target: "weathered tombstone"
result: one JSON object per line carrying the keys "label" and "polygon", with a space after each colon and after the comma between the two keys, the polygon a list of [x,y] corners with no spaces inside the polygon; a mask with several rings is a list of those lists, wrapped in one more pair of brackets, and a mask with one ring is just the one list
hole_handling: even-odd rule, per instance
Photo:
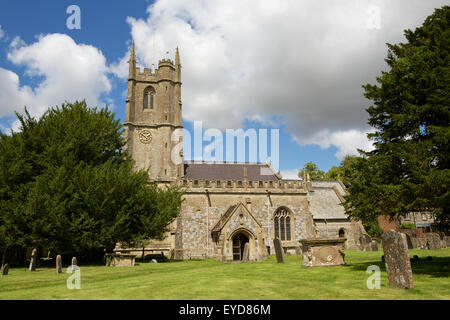
{"label": "weathered tombstone", "polygon": [[2,276],[4,276],[8,275],[9,269],[9,264],[4,264],[1,271],[2,271]]}
{"label": "weathered tombstone", "polygon": [[450,236],[445,236],[444,239],[445,242],[446,240],[446,246],[449,247],[450,247]]}
{"label": "weathered tombstone", "polygon": [[33,249],[31,256],[30,264],[29,267],[29,271],[34,271],[36,270],[37,256],[37,250],[35,249]]}
{"label": "weathered tombstone", "polygon": [[405,234],[391,230],[386,232],[382,236],[382,245],[384,253],[386,269],[388,277],[389,285],[406,289],[413,288],[413,281],[411,265],[407,243]]}
{"label": "weathered tombstone", "polygon": [[371,251],[371,244],[372,240],[370,236],[367,234],[362,234],[359,238],[360,246],[359,251]]}
{"label": "weathered tombstone", "polygon": [[408,249],[413,249],[414,247],[414,246],[411,240],[411,236],[409,234],[405,234],[407,242]]}
{"label": "weathered tombstone", "polygon": [[303,266],[308,267],[333,266],[345,265],[345,255],[343,251],[344,245],[346,238],[339,237],[341,238],[319,238],[303,239],[298,241],[302,244]]}
{"label": "weathered tombstone", "polygon": [[73,257],[71,261],[71,265],[68,267],[73,271],[78,270],[77,259],[76,257]]}
{"label": "weathered tombstone", "polygon": [[277,263],[284,263],[283,249],[281,243],[281,241],[277,238],[275,238],[274,241],[273,240],[276,255]]}
{"label": "weathered tombstone", "polygon": [[56,272],[58,273],[62,273],[62,260],[61,255],[58,255],[56,258]]}
{"label": "weathered tombstone", "polygon": [[437,250],[441,249],[441,242],[439,234],[435,233],[425,233],[424,235],[427,242],[427,249],[433,250]]}
{"label": "weathered tombstone", "polygon": [[246,262],[249,261],[249,245],[247,241],[244,246],[243,253],[243,257],[242,261]]}
{"label": "weathered tombstone", "polygon": [[135,261],[136,255],[126,254],[106,254],[105,257],[106,262],[106,266],[118,267],[122,267],[135,266]]}
{"label": "weathered tombstone", "polygon": [[156,259],[152,259],[151,262],[152,263],[158,263]]}
{"label": "weathered tombstone", "polygon": [[378,245],[376,240],[372,240],[371,245],[371,251],[378,251]]}

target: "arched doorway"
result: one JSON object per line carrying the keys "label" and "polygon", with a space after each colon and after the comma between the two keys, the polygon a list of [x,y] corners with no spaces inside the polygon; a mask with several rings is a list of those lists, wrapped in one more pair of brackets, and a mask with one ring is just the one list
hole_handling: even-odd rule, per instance
{"label": "arched doorway", "polygon": [[233,261],[242,261],[243,259],[244,250],[245,244],[249,242],[249,238],[244,234],[243,233],[239,233],[234,236],[232,241],[233,245]]}

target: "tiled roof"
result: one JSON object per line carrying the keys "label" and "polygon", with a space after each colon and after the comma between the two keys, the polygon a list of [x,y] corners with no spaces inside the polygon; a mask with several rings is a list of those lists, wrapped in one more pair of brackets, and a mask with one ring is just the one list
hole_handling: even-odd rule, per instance
{"label": "tiled roof", "polygon": [[341,204],[341,200],[337,192],[339,192],[341,196],[344,195],[344,191],[342,187],[338,181],[312,181],[313,190],[310,194],[309,198],[310,202],[310,210],[313,215],[313,219],[346,219],[349,217],[345,212],[344,208]]}
{"label": "tiled roof", "polygon": [[244,167],[246,170],[247,180],[252,181],[271,181],[280,180],[278,176],[274,172],[269,165],[257,163],[231,163],[185,162],[184,167],[185,179],[196,180],[236,180],[234,181],[244,180]]}

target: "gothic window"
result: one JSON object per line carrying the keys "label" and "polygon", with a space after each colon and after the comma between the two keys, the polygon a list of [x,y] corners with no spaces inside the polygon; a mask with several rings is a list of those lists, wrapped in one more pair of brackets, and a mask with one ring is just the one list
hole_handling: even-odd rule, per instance
{"label": "gothic window", "polygon": [[281,240],[282,241],[289,241],[292,239],[291,232],[291,217],[287,209],[281,208],[276,211],[276,212],[274,216],[274,228],[275,238],[277,238]]}
{"label": "gothic window", "polygon": [[155,92],[153,88],[151,87],[147,87],[144,92],[144,96],[143,107],[145,109],[154,109],[155,103]]}

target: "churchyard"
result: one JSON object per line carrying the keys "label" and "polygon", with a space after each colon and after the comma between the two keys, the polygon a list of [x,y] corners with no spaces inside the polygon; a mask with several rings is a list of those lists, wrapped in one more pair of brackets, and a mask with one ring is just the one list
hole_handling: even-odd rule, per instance
{"label": "churchyard", "polygon": [[[425,250],[413,249],[409,250],[414,283],[414,288],[405,290],[389,286],[385,266],[382,260],[383,250],[360,252],[345,249],[346,266],[336,266],[309,268],[302,266],[302,255],[284,255],[284,263],[277,263],[275,255],[261,262],[223,263],[212,259],[175,261],[164,263],[141,263],[137,260],[134,267],[107,267],[103,265],[83,265],[83,261],[78,261],[80,272],[80,289],[68,290],[66,282],[72,275],[66,272],[68,266],[63,266],[63,273],[58,274],[55,268],[38,268],[32,272],[25,268],[11,268],[8,275],[0,278],[0,300],[41,299],[47,300],[60,299],[115,299],[210,300],[221,299],[230,300],[239,299],[260,300],[273,299],[277,300],[320,299],[450,299],[450,247],[439,250]],[[380,267],[380,289],[368,289],[367,280],[373,273],[367,273],[368,266]]]}

